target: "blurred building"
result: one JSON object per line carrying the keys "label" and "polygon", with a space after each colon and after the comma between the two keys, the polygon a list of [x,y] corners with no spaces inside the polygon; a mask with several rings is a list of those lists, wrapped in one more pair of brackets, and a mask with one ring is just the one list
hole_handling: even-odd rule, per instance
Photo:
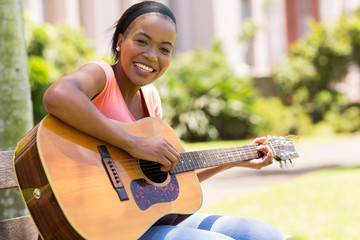
{"label": "blurred building", "polygon": [[[171,8],[176,16],[178,25],[178,37],[176,45],[176,51],[186,51],[198,48],[207,48],[215,38],[222,41],[229,63],[239,75],[250,75],[256,78],[262,78],[270,76],[271,67],[283,59],[287,54],[290,44],[305,35],[308,31],[308,21],[312,19],[328,25],[337,20],[339,16],[353,11],[360,6],[360,0],[217,0],[159,0]],[[28,10],[32,19],[36,23],[46,22],[51,23],[66,23],[71,26],[83,28],[87,37],[93,40],[98,51],[104,53],[109,51],[113,25],[127,8],[140,0],[23,0],[24,8]]]}

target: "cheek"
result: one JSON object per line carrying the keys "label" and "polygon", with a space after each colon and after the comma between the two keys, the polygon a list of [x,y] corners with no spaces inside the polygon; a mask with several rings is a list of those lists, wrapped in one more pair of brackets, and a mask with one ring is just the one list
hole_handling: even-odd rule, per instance
{"label": "cheek", "polygon": [[166,56],[168,57],[164,57],[161,62],[161,66],[163,71],[161,72],[163,73],[168,69],[171,63],[171,61],[172,57],[170,56]]}

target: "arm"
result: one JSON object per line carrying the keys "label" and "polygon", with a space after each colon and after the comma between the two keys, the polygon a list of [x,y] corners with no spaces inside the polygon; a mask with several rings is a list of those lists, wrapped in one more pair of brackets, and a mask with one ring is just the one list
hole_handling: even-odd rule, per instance
{"label": "arm", "polygon": [[122,128],[114,123],[106,117],[92,104],[91,99],[103,90],[106,83],[106,78],[105,74],[101,68],[95,64],[86,64],[77,71],[62,78],[50,86],[46,92],[43,100],[46,110],[51,114],[77,129],[89,135],[97,138],[103,141],[123,149],[134,157],[161,163],[163,166],[162,170],[167,171],[174,167],[179,157],[175,147],[165,139],[161,138],[146,138],[136,137],[130,134]]}
{"label": "arm", "polygon": [[[264,155],[264,156],[260,158],[251,160],[249,161],[241,161],[237,163],[233,164],[219,166],[206,169],[204,169],[197,171],[197,175],[200,182],[201,182],[213,176],[218,173],[230,168],[235,167],[245,167],[255,169],[261,169],[261,168],[266,166],[272,164],[273,160],[273,153],[270,148],[269,146],[261,145],[256,149],[259,151],[265,154]],[[258,143],[260,144],[265,142],[267,138],[261,137],[263,138],[257,138],[251,143],[254,144]]]}

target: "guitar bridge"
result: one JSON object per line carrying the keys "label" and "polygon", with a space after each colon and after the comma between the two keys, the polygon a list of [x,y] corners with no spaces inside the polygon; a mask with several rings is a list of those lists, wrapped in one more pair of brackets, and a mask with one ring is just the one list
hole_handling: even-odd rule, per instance
{"label": "guitar bridge", "polygon": [[108,151],[106,146],[102,145],[97,147],[101,156],[102,160],[103,163],[110,179],[115,190],[116,190],[121,201],[129,200],[129,198],[124,187],[124,185],[118,172],[115,166],[115,164]]}

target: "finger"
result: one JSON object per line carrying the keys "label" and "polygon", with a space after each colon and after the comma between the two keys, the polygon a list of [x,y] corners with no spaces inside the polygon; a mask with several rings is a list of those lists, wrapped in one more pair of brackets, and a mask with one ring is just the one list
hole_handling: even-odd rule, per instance
{"label": "finger", "polygon": [[252,144],[256,144],[257,143],[261,144],[265,142],[266,142],[266,138],[264,137],[258,137],[260,138],[256,138],[250,143]]}
{"label": "finger", "polygon": [[263,145],[259,145],[256,149],[258,151],[263,153],[265,155],[261,158],[263,158],[268,154],[269,150],[267,147],[268,146]]}
{"label": "finger", "polygon": [[269,147],[264,145],[262,145],[260,146],[256,149],[264,154],[264,156],[260,159],[262,159],[264,164],[266,164],[265,166],[269,165],[273,163],[273,153]]}
{"label": "finger", "polygon": [[158,162],[163,165],[160,169],[161,171],[165,172],[169,172],[172,167],[172,165],[171,161],[169,161],[165,156]]}
{"label": "finger", "polygon": [[180,158],[180,152],[179,154],[177,149],[174,145],[169,142],[168,143],[168,144],[170,148],[170,152],[178,159]]}
{"label": "finger", "polygon": [[178,154],[176,152],[174,153],[170,151],[168,151],[165,156],[169,161],[171,164],[170,170],[171,170],[176,166],[179,159],[178,155],[177,157]]}
{"label": "finger", "polygon": [[266,142],[266,138],[264,137],[259,137],[261,138],[256,138],[255,141],[256,143],[260,143],[261,144],[265,142]]}

